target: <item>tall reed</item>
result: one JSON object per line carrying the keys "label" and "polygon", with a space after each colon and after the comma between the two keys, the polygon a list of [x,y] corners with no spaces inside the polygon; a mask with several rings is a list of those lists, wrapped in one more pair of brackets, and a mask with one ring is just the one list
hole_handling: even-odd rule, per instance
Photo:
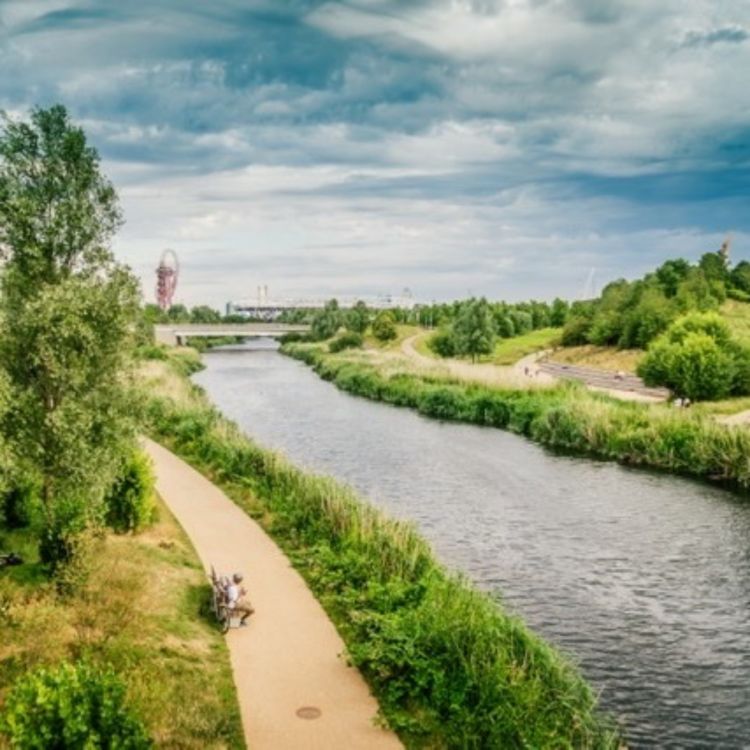
{"label": "tall reed", "polygon": [[651,467],[722,482],[744,489],[750,487],[750,429],[719,424],[711,417],[698,412],[673,410],[664,406],[622,401],[586,390],[580,385],[569,383],[553,388],[533,390],[514,390],[457,382],[435,381],[425,376],[401,374],[390,376],[367,364],[350,362],[326,354],[318,348],[292,345],[284,347],[284,352],[311,365],[320,376],[345,391],[372,399],[414,408],[427,416],[509,429],[550,447],[630,464]]}
{"label": "tall reed", "polygon": [[383,717],[398,733],[409,748],[617,748],[619,732],[597,709],[594,693],[570,662],[530,632],[518,618],[509,615],[493,598],[474,589],[466,580],[446,571],[436,560],[429,546],[410,524],[390,519],[336,481],[302,471],[277,454],[258,446],[212,408],[197,387],[189,406],[152,391],[145,395],[148,431],[213,478],[240,504],[261,522],[295,563],[336,623],[346,643],[350,660],[361,670],[379,700]]}

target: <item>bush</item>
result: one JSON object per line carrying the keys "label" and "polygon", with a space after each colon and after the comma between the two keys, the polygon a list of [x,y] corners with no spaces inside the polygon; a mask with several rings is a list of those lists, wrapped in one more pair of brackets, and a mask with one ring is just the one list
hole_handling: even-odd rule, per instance
{"label": "bush", "polygon": [[329,343],[329,352],[333,353],[337,353],[346,349],[359,348],[363,345],[363,338],[359,333],[351,332],[346,332]]}
{"label": "bush", "polygon": [[139,346],[135,350],[135,354],[137,358],[144,360],[166,360],[168,356],[164,345],[156,344],[144,344]]}
{"label": "bush", "polygon": [[78,497],[58,497],[51,511],[45,511],[41,532],[39,548],[40,558],[42,562],[51,566],[53,573],[61,567],[71,563],[73,559],[86,545],[82,541],[92,521],[92,515],[87,507]]}
{"label": "bush", "polygon": [[30,525],[36,515],[39,508],[39,488],[32,481],[21,481],[0,496],[0,520],[9,528],[22,528]]}
{"label": "bush", "polygon": [[125,701],[125,687],[111,670],[101,671],[82,661],[77,664],[64,664],[54,670],[42,669],[21,678],[12,689],[5,702],[5,710],[0,720],[0,730],[17,750],[51,750],[108,748],[120,750],[140,750],[153,747],[142,723],[128,711]]}
{"label": "bush", "polygon": [[153,521],[155,510],[154,497],[154,477],[150,462],[146,455],[139,451],[134,454],[125,465],[122,472],[113,485],[105,499],[105,516],[107,525],[119,533],[134,532],[140,530]]}
{"label": "bush", "polygon": [[372,324],[372,331],[375,338],[382,342],[386,342],[395,339],[397,335],[397,331],[393,314],[389,311],[381,311],[376,317]]}
{"label": "bush", "polygon": [[732,340],[727,323],[715,313],[694,313],[676,320],[663,336],[656,340],[650,347],[647,354],[637,371],[648,385],[661,385],[671,389],[676,396],[693,400],[712,400],[724,397],[732,393],[739,394],[746,393],[750,382],[750,357],[744,348]]}
{"label": "bush", "polygon": [[434,334],[428,339],[427,343],[430,349],[440,356],[445,358],[455,356],[457,352],[457,345],[455,336],[451,329],[442,329]]}
{"label": "bush", "polygon": [[310,336],[305,333],[293,331],[286,333],[279,337],[279,343],[282,345],[290,343],[305,342],[310,340]]}

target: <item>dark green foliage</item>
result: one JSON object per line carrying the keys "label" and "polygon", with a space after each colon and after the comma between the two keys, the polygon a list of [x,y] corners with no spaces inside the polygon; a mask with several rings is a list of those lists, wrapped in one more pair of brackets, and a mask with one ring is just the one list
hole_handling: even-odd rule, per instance
{"label": "dark green foliage", "polygon": [[336,334],[343,323],[343,316],[336,299],[329,300],[323,309],[316,312],[312,320],[310,337],[314,340],[324,340],[332,337]]}
{"label": "dark green foliage", "polygon": [[440,356],[445,358],[457,356],[457,343],[454,335],[452,329],[448,328],[443,328],[428,338],[427,343],[431,350]]}
{"label": "dark green foliage", "polygon": [[[750,487],[750,431],[739,429],[732,430],[696,413],[665,410],[654,411],[644,404],[626,403],[587,392],[579,386],[567,385],[536,391],[513,391],[475,385],[455,384],[447,386],[416,375],[383,376],[370,366],[338,363],[315,350],[290,347],[285,352],[308,363],[323,377],[334,382],[341,389],[361,396],[419,409],[424,415],[507,428],[550,446],[627,463],[669,470],[695,476],[728,481],[743,487]],[[734,354],[737,371],[735,382],[742,376],[747,383],[750,357],[743,348],[742,355]],[[438,396],[427,396],[437,390]]]}
{"label": "dark green foliage", "polygon": [[589,332],[592,328],[595,312],[595,307],[593,303],[587,303],[577,302],[572,305],[565,325],[561,337],[561,341],[564,346],[578,346],[588,343]]}
{"label": "dark green foliage", "polygon": [[726,298],[727,294],[742,294],[741,287],[746,273],[750,285],[750,273],[740,264],[730,273],[726,260],[721,253],[706,253],[698,265],[693,265],[682,259],[670,260],[642,279],[630,282],[621,279],[606,285],[600,298],[584,304],[574,303],[568,313],[562,339],[563,346],[574,346],[589,343],[601,346],[610,345],[622,348],[644,348],[667,329],[675,319],[686,312],[715,310]]}
{"label": "dark green foliage", "polygon": [[361,334],[350,331],[339,336],[330,342],[329,347],[329,351],[332,353],[336,353],[346,349],[357,348],[361,348],[363,344],[363,338]]}
{"label": "dark green foliage", "polygon": [[550,325],[554,327],[561,327],[565,325],[569,310],[569,306],[568,302],[557,297],[552,304],[550,312]]}
{"label": "dark green foliage", "polygon": [[288,332],[279,337],[279,341],[282,345],[284,344],[300,342],[307,341],[311,338],[308,334],[300,332]]}
{"label": "dark green foliage", "polygon": [[150,461],[144,453],[137,451],[126,463],[105,498],[105,520],[108,526],[119,533],[140,531],[153,522],[155,513],[154,492],[155,481]]}
{"label": "dark green foliage", "polygon": [[0,431],[12,450],[14,463],[21,474],[38,477],[44,518],[43,552],[49,560],[58,551],[66,561],[74,547],[69,534],[97,517],[104,490],[113,477],[123,453],[132,447],[135,437],[135,414],[125,375],[138,329],[138,284],[128,268],[117,263],[108,245],[121,221],[117,197],[113,187],[100,171],[99,158],[80,128],[72,124],[63,106],[33,110],[28,121],[6,120],[0,138],[0,242],[3,264],[0,280],[0,317],[13,324],[0,326],[0,357],[13,399],[0,424]]}
{"label": "dark green foliage", "polygon": [[648,385],[663,385],[670,389],[676,396],[694,401],[719,399],[731,395],[744,395],[748,393],[748,365],[750,355],[746,349],[732,340],[727,323],[716,313],[692,313],[676,321],[662,337],[653,342],[637,371]]}
{"label": "dark green foliage", "polygon": [[699,262],[699,266],[706,278],[710,282],[717,281],[723,284],[726,282],[729,276],[726,259],[720,253],[714,252],[704,253]]}
{"label": "dark green foliage", "polygon": [[14,686],[8,696],[0,720],[0,730],[17,750],[83,750],[99,748],[113,750],[144,750],[153,746],[141,721],[128,710],[126,703],[125,688],[112,670],[100,670],[84,662],[76,664],[63,664],[54,670],[42,669],[24,676]]}
{"label": "dark green foliage", "polygon": [[690,264],[685,259],[676,259],[667,261],[654,272],[658,282],[666,296],[671,298],[676,295],[680,285],[687,277],[690,270]]}
{"label": "dark green foliage", "polygon": [[516,329],[512,317],[508,314],[502,314],[496,317],[496,325],[497,335],[503,338],[513,338],[516,334]]}
{"label": "dark green foliage", "polygon": [[[168,400],[151,398],[148,411],[151,432],[209,473],[242,503],[249,489],[253,494],[253,509],[294,562],[335,621],[347,645],[348,655],[370,683],[388,723],[397,730],[408,748],[456,748],[555,747],[618,748],[617,734],[597,710],[594,694],[573,668],[490,598],[444,570],[412,527],[388,518],[330,479],[310,476],[248,440],[205,404],[187,410]],[[384,379],[375,372],[351,363],[328,363],[314,350],[298,348],[328,378],[351,391],[405,405],[448,418],[480,418],[488,423],[506,421],[506,401],[489,390],[427,384],[420,379],[404,375]]]}
{"label": "dark green foliage", "polygon": [[[478,355],[489,354],[494,350],[495,338],[495,326],[491,309],[487,301],[483,298],[469,301],[462,309],[453,326],[453,334],[456,344],[456,349],[459,354],[470,356],[473,362]],[[512,314],[517,318],[523,318],[527,320],[529,327],[525,330],[530,330],[532,318],[529,313],[518,312]],[[516,330],[520,333],[524,330],[514,320]]]}
{"label": "dark green foliage", "polygon": [[737,290],[747,295],[750,295],[750,262],[742,260],[731,270],[730,279],[731,284],[734,288],[735,294]]}
{"label": "dark green foliage", "polygon": [[369,310],[364,302],[360,300],[356,303],[354,307],[347,312],[344,317],[344,324],[349,331],[360,334],[364,334],[370,322],[371,315]]}
{"label": "dark green foliage", "polygon": [[376,339],[382,342],[386,342],[396,338],[397,332],[394,315],[391,311],[383,310],[377,314],[372,324],[372,332]]}
{"label": "dark green foliage", "polygon": [[0,495],[0,523],[11,529],[22,528],[30,525],[34,519],[39,516],[40,506],[40,488],[38,482],[24,480],[15,483],[6,491]]}

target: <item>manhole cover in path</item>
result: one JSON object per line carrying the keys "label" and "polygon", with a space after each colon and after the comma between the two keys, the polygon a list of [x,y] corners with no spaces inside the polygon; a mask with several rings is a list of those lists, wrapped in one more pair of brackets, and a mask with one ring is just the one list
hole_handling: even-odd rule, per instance
{"label": "manhole cover in path", "polygon": [[300,708],[296,711],[296,715],[300,718],[305,719],[315,719],[319,718],[322,714],[322,712],[319,708],[311,706],[305,706]]}

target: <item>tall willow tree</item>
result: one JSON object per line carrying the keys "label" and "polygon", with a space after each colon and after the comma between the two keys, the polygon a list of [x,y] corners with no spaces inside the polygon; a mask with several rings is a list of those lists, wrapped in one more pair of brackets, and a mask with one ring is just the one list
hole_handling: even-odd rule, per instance
{"label": "tall willow tree", "polygon": [[135,435],[126,390],[130,338],[138,303],[137,284],[128,269],[116,263],[108,244],[122,221],[115,190],[100,172],[98,153],[87,144],[83,131],[71,123],[64,106],[35,110],[27,122],[5,119],[0,139],[0,253],[4,264],[0,284],[0,360],[9,380],[12,401],[0,426],[14,453],[15,465],[39,484],[48,536],[64,537],[81,529],[96,511]]}

